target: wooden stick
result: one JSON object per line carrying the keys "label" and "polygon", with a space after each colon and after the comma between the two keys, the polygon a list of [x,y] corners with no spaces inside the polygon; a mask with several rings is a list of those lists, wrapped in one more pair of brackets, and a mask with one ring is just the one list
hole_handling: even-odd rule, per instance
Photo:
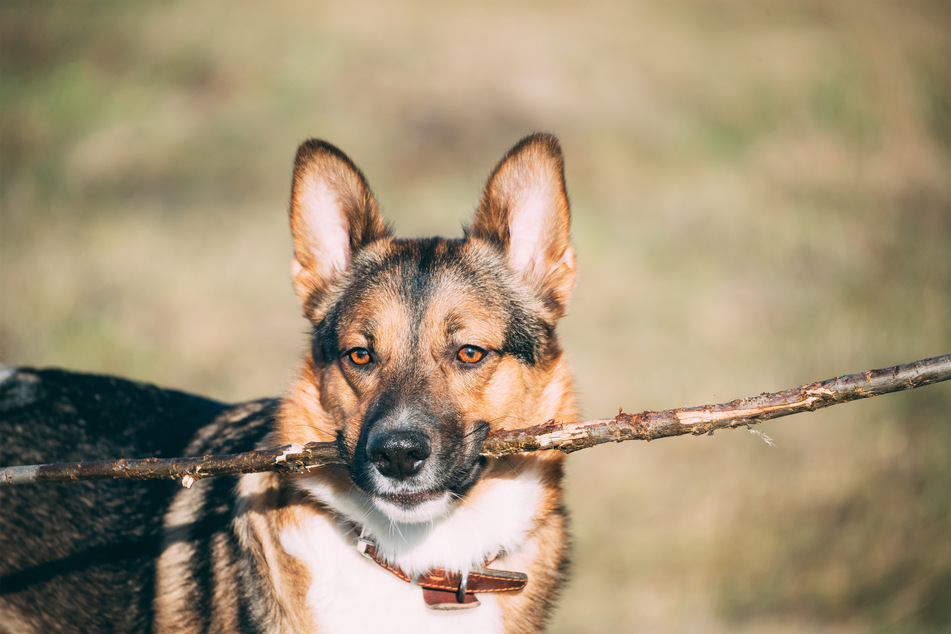
{"label": "wooden stick", "polygon": [[[951,354],[896,366],[815,382],[798,388],[741,399],[721,404],[628,414],[622,412],[613,418],[567,423],[553,421],[527,428],[491,433],[483,443],[482,454],[491,457],[542,450],[557,450],[569,453],[604,443],[631,440],[647,440],[688,434],[699,435],[722,429],[754,425],[775,418],[819,409],[846,402],[919,387],[951,379]],[[238,454],[166,459],[127,459],[6,467],[0,468],[0,486],[48,482],[64,482],[101,479],[180,479],[186,488],[199,478],[267,471],[295,473],[343,462],[334,443],[310,443]]]}
{"label": "wooden stick", "polygon": [[628,414],[622,412],[613,418],[566,424],[551,422],[525,429],[493,434],[483,443],[483,454],[498,455],[547,449],[555,449],[568,453],[603,443],[630,440],[649,440],[686,434],[701,435],[720,429],[754,425],[775,418],[819,409],[846,402],[914,388],[951,379],[951,354],[897,366],[834,378],[775,393],[766,393],[721,404]]}

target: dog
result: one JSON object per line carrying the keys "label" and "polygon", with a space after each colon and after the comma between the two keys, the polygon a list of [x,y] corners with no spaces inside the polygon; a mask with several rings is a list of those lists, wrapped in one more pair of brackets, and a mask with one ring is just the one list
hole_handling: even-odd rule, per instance
{"label": "dog", "polygon": [[289,475],[262,473],[197,480],[189,489],[168,481],[108,481],[0,487],[0,630],[7,632],[89,631],[228,632],[534,632],[544,629],[566,576],[569,542],[562,496],[563,454],[547,451],[489,459],[479,453],[488,432],[523,427],[550,419],[577,420],[570,370],[554,329],[565,311],[576,276],[562,154],[556,137],[537,132],[516,144],[492,171],[463,239],[395,239],[362,173],[346,155],[329,143],[312,139],[301,144],[294,163],[290,209],[293,243],[292,282],[312,331],[300,372],[283,397],[233,405],[111,377],[24,368],[8,371],[0,384],[1,465],[132,457],[218,454],[316,441],[335,442],[345,462]]}

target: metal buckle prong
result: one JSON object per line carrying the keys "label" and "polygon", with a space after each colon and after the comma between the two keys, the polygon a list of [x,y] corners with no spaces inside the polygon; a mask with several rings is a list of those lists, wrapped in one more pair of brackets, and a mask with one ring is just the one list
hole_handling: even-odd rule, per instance
{"label": "metal buckle prong", "polygon": [[456,592],[456,598],[457,602],[461,604],[465,602],[466,591],[469,571],[464,571],[461,576],[460,584]]}

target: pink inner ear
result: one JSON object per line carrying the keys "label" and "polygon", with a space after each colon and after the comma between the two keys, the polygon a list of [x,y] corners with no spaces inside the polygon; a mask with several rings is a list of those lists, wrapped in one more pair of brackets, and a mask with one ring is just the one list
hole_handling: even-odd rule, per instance
{"label": "pink inner ear", "polygon": [[545,189],[537,187],[520,192],[519,198],[511,207],[509,258],[509,264],[515,270],[524,274],[544,275],[544,262],[547,249],[546,241],[549,231],[547,224],[553,202]]}
{"label": "pink inner ear", "polygon": [[306,269],[308,264],[319,279],[328,279],[336,273],[345,269],[349,262],[350,254],[349,227],[339,199],[324,180],[313,183],[302,192],[298,201],[298,210],[305,215],[302,225],[306,227],[306,234],[295,248],[307,250],[307,254],[297,253],[297,258]]}
{"label": "pink inner ear", "polygon": [[[560,224],[567,215],[565,201],[549,183],[536,181],[532,185],[521,190],[509,208],[509,235],[508,256],[509,266],[524,277],[545,285],[552,283],[561,286],[554,278],[574,269],[574,258],[567,234],[567,227]],[[566,299],[571,287],[568,280],[569,288],[556,291]]]}

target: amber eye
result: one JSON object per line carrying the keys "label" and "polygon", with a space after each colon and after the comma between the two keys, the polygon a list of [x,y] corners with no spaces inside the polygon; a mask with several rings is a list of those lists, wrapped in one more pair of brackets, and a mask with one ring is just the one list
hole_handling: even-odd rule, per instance
{"label": "amber eye", "polygon": [[458,351],[457,356],[458,360],[464,363],[471,364],[477,363],[482,360],[485,354],[485,351],[475,346],[464,346]]}
{"label": "amber eye", "polygon": [[349,358],[354,365],[367,365],[372,359],[370,353],[366,349],[360,348],[355,348],[348,353]]}

